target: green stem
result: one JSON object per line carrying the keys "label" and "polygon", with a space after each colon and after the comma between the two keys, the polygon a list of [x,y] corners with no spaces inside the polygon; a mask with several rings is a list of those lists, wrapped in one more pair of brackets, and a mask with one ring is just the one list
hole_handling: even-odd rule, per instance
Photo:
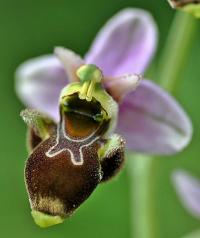
{"label": "green stem", "polygon": [[182,78],[182,74],[184,71],[191,48],[196,30],[196,20],[192,15],[181,12],[177,12],[176,14],[171,28],[169,34],[163,53],[160,60],[159,69],[157,77],[159,80],[159,84],[168,91],[174,94],[176,91]]}
{"label": "green stem", "polygon": [[[131,224],[133,228],[133,233],[132,237],[137,238],[155,238],[159,237],[157,233],[158,227],[158,220],[155,219],[156,215],[155,193],[156,177],[156,158],[148,155],[138,155],[132,154],[130,160],[129,158],[130,164],[129,165],[131,181],[131,188],[132,218],[133,224]],[[184,70],[185,64],[193,42],[193,37],[195,30],[195,25],[196,21],[190,16],[188,14],[177,12],[171,28],[164,52],[160,62],[159,79],[160,79],[159,84],[171,93],[175,93],[177,88],[180,83],[181,77]]]}
{"label": "green stem", "polygon": [[154,182],[154,173],[152,177],[152,170],[154,170],[154,158],[149,156],[138,154],[133,156],[134,157],[129,159],[129,165],[131,176],[131,195],[132,199],[131,202],[132,206],[131,209],[131,213],[133,217],[131,226],[133,227],[133,232],[132,237],[137,238],[156,238],[157,233],[155,223],[154,225],[155,219],[155,213],[153,203],[154,205],[154,197],[153,195],[155,191]]}

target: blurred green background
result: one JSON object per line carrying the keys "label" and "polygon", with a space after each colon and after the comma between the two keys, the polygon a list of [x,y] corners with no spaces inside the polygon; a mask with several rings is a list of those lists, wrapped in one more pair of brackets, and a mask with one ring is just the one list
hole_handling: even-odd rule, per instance
{"label": "blurred green background", "polygon": [[[160,33],[159,49],[157,53],[157,61],[165,41],[174,12],[169,6],[167,1],[153,0],[103,0],[99,1],[87,0],[56,0],[37,0],[33,1],[27,0],[0,0],[0,82],[1,86],[0,99],[0,133],[1,137],[0,152],[0,237],[9,238],[44,238],[63,237],[78,238],[91,237],[100,238],[104,237],[127,238],[131,237],[130,204],[130,183],[126,167],[117,179],[106,184],[99,186],[93,194],[68,221],[62,224],[48,229],[40,229],[34,223],[30,214],[30,210],[24,184],[23,175],[24,163],[26,159],[25,139],[26,129],[24,124],[20,118],[19,113],[23,106],[16,97],[14,89],[14,81],[13,76],[15,69],[20,63],[29,58],[52,52],[53,48],[58,45],[65,46],[83,55],[89,47],[96,33],[105,21],[120,9],[130,6],[143,8],[149,10],[157,21]],[[184,74],[178,98],[192,118],[195,132],[192,144],[182,153],[175,157],[157,159],[156,190],[155,202],[156,206],[157,222],[160,238],[178,238],[182,235],[200,227],[200,221],[189,215],[182,207],[171,184],[170,175],[175,168],[185,168],[200,178],[199,154],[200,148],[199,120],[200,116],[199,102],[200,98],[200,65],[200,32],[199,28]]]}

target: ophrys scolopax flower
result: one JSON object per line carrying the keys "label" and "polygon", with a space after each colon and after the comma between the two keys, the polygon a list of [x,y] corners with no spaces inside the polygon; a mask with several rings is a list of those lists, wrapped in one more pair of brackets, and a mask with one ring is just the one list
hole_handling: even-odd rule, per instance
{"label": "ophrys scolopax flower", "polygon": [[[29,127],[29,146],[31,151],[26,166],[26,182],[34,218],[39,225],[45,226],[61,222],[63,218],[71,214],[91,193],[101,181],[106,181],[118,172],[124,160],[124,137],[126,142],[126,149],[153,154],[171,154],[181,150],[187,145],[190,140],[192,131],[190,121],[180,105],[169,95],[151,81],[143,80],[139,83],[141,78],[139,74],[143,73],[153,55],[157,40],[157,28],[152,18],[147,12],[136,9],[126,9],[119,13],[110,20],[100,32],[84,60],[70,50],[59,47],[55,48],[55,56],[44,56],[29,61],[20,66],[17,72],[17,91],[19,96],[26,105],[49,115],[51,119],[32,109],[25,110],[22,115]],[[115,129],[118,134],[114,134]]]}
{"label": "ophrys scolopax flower", "polygon": [[101,85],[102,75],[101,71],[95,65],[83,65],[76,72],[80,82],[70,83],[62,90],[59,102],[60,120],[57,125],[50,119],[34,110],[28,109],[20,113],[29,127],[29,145],[31,153],[26,163],[25,172],[26,183],[32,209],[32,214],[37,224],[41,226],[48,226],[60,222],[66,217],[72,214],[75,209],[87,198],[100,182],[108,180],[111,177],[118,171],[122,164],[124,159],[124,141],[119,135],[115,134],[109,135],[115,126],[118,109],[117,104]]}

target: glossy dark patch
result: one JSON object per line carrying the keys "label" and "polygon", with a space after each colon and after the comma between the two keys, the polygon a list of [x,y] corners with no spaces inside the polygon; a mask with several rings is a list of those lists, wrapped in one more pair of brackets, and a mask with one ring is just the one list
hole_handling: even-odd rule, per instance
{"label": "glossy dark patch", "polygon": [[94,99],[90,102],[89,102],[85,100],[81,100],[79,99],[77,94],[76,94],[74,95],[73,95],[67,100],[65,105],[61,107],[61,116],[66,118],[65,119],[65,129],[66,133],[70,135],[73,138],[83,138],[88,136],[95,131],[98,127],[102,118],[103,121],[103,113],[105,113],[106,114],[102,108],[99,102],[98,102]]}

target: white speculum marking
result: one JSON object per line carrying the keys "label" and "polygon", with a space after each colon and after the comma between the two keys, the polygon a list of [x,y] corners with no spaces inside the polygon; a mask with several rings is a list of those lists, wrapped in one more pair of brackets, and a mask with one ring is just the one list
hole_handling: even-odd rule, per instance
{"label": "white speculum marking", "polygon": [[70,154],[71,160],[74,165],[83,165],[84,160],[83,159],[83,148],[89,146],[99,139],[100,137],[101,136],[97,136],[99,129],[100,131],[101,125],[90,135],[88,137],[81,139],[73,139],[68,136],[65,131],[65,123],[64,118],[61,123],[61,126],[58,127],[57,132],[56,144],[49,149],[45,154],[46,154],[46,156],[51,158],[58,155],[59,154],[64,151],[68,151]]}

